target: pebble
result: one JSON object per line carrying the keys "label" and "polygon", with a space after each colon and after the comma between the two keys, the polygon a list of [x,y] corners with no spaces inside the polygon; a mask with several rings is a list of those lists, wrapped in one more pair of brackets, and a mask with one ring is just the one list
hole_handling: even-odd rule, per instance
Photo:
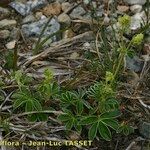
{"label": "pebble", "polygon": [[55,2],[53,3],[52,3],[43,8],[42,13],[43,11],[43,14],[47,16],[56,15],[58,16],[60,14],[61,10],[61,4],[59,2]]}
{"label": "pebble", "polygon": [[19,13],[23,16],[25,16],[29,14],[33,9],[37,9],[42,7],[46,5],[47,3],[47,1],[45,0],[36,0],[32,1],[34,0],[30,0],[28,1],[24,4],[20,2],[14,1],[10,3],[10,6],[13,8]]}
{"label": "pebble", "polygon": [[[38,37],[40,35],[43,28],[46,23],[47,23],[48,19],[47,17],[46,19],[42,19],[36,22],[30,24],[26,24],[22,25],[22,33],[25,35],[23,36],[30,37]],[[43,36],[47,36],[52,34],[56,32],[60,29],[60,25],[56,19],[52,18],[43,35]],[[56,40],[55,36],[54,38],[53,36],[53,40]]]}
{"label": "pebble", "polygon": [[0,14],[0,19],[2,19],[10,15],[10,11],[6,8],[0,7],[0,12],[1,16]]}
{"label": "pebble", "polygon": [[36,19],[39,20],[42,18],[43,14],[42,12],[36,12],[35,15]]}
{"label": "pebble", "polygon": [[146,0],[123,0],[124,2],[130,5],[136,5],[134,4],[144,5],[146,2]]}
{"label": "pebble", "polygon": [[71,4],[69,2],[65,2],[61,4],[62,10],[64,12],[68,10],[70,7],[71,9]]}
{"label": "pebble", "polygon": [[16,40],[12,40],[14,41],[11,41],[5,45],[7,49],[14,49],[16,44]]}
{"label": "pebble", "polygon": [[30,23],[36,21],[36,17],[35,19],[34,14],[33,16],[32,14],[27,16],[22,20],[22,24]]}
{"label": "pebble", "polygon": [[15,20],[4,19],[0,21],[0,29],[5,28],[6,29],[7,28],[11,28],[16,26],[17,25],[17,21]]}
{"label": "pebble", "polygon": [[117,8],[117,10],[124,13],[124,12],[128,12],[129,10],[129,6],[122,5],[118,5]]}
{"label": "pebble", "polygon": [[144,19],[145,21],[146,17],[144,10],[143,12],[137,13],[131,17],[131,27],[130,25],[131,30],[136,30],[140,28],[141,26],[141,22],[142,24]]}
{"label": "pebble", "polygon": [[87,12],[80,6],[79,6],[74,9],[73,10],[70,14],[70,17],[74,19],[77,18],[79,18]]}
{"label": "pebble", "polygon": [[130,6],[130,8],[131,12],[135,14],[141,12],[142,8],[142,6],[140,5],[134,5]]}
{"label": "pebble", "polygon": [[63,13],[59,15],[58,18],[58,22],[63,23],[67,25],[70,25],[71,21],[70,17],[66,14],[64,13]]}
{"label": "pebble", "polygon": [[11,31],[10,35],[10,39],[15,40],[19,40],[21,35],[20,30],[19,28],[14,27]]}
{"label": "pebble", "polygon": [[127,56],[126,59],[126,67],[132,71],[136,72],[140,72],[141,71],[143,67],[143,63],[138,56],[133,56],[135,57],[131,58]]}
{"label": "pebble", "polygon": [[8,38],[9,38],[10,32],[9,30],[0,30],[0,39],[4,39],[4,40]]}

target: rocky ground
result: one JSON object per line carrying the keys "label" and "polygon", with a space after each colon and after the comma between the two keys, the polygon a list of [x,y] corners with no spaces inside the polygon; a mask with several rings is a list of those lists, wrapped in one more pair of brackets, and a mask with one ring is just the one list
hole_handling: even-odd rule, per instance
{"label": "rocky ground", "polygon": [[[7,0],[2,0],[0,3],[0,57],[1,55],[0,64],[0,77],[5,83],[6,87],[10,86],[13,81],[6,76],[11,73],[12,68],[16,67],[16,68],[24,71],[28,76],[32,77],[36,80],[41,80],[43,77],[43,73],[46,68],[52,69],[55,77],[61,85],[69,84],[76,88],[89,86],[94,81],[99,78],[97,74],[89,73],[86,68],[82,73],[79,80],[75,82],[70,82],[70,79],[77,74],[78,74],[79,68],[86,67],[89,62],[85,56],[89,52],[96,53],[96,48],[100,48],[101,44],[95,45],[95,34],[97,31],[97,27],[104,23],[109,32],[110,25],[112,25],[117,32],[118,26],[118,17],[127,14],[131,17],[131,26],[130,24],[131,35],[127,34],[126,37],[129,41],[131,36],[140,31],[145,24],[146,31],[145,35],[146,35],[142,49],[142,52],[138,52],[133,58],[127,57],[126,62],[126,68],[129,74],[124,76],[128,77],[126,85],[126,92],[118,95],[128,102],[129,100],[132,105],[128,106],[129,110],[139,116],[144,117],[140,109],[135,107],[140,105],[149,115],[150,104],[149,106],[150,94],[150,75],[149,67],[150,49],[150,28],[149,24],[150,16],[150,12],[148,0],[75,0],[14,0],[7,2]],[[150,138],[150,124],[142,124],[140,128],[136,127],[136,132],[126,137],[121,135],[114,136],[113,140],[111,142],[107,142],[99,140],[95,141],[93,148],[87,148],[91,150],[106,150],[110,149],[117,150],[148,150],[144,143],[147,143]],[[139,80],[144,84],[136,91],[140,92],[140,97],[145,97],[142,100],[131,96],[126,93],[130,93],[131,86],[133,87]],[[16,65],[12,59],[12,54],[16,53],[17,60]],[[141,80],[140,76],[145,76]],[[6,149],[2,146],[2,150]],[[129,84],[131,85],[129,90]],[[135,126],[136,122],[133,123]]]}

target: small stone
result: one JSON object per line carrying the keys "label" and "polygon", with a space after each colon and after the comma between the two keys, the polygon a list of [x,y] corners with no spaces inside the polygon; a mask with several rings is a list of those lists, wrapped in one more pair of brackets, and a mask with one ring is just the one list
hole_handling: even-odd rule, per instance
{"label": "small stone", "polygon": [[68,2],[64,2],[63,4],[62,2],[61,8],[62,6],[62,11],[64,11],[64,12],[70,8],[71,6],[72,5]]}
{"label": "small stone", "polygon": [[146,20],[146,15],[144,11],[140,13],[137,13],[131,17],[131,27],[130,25],[131,30],[136,30],[140,28],[141,27],[141,23],[143,23],[143,20]]}
{"label": "small stone", "polygon": [[141,12],[142,8],[142,6],[140,5],[134,5],[130,6],[130,8],[131,12],[135,14]]}
{"label": "small stone", "polygon": [[34,22],[36,19],[32,14],[27,16],[23,19],[22,23],[24,24]]}
{"label": "small stone", "polygon": [[59,15],[58,18],[58,22],[63,23],[67,25],[70,25],[71,21],[70,17],[66,14],[63,13]]}
{"label": "small stone", "polygon": [[146,2],[146,0],[123,0],[124,2],[130,5],[136,5],[134,4],[144,5]]}
{"label": "small stone", "polygon": [[117,8],[117,10],[124,13],[124,12],[128,12],[129,10],[129,6],[122,5],[118,5]]}
{"label": "small stone", "polygon": [[67,29],[69,30],[64,31],[62,35],[63,39],[71,38],[75,36],[75,33],[71,30],[73,29]]}
{"label": "small stone", "polygon": [[11,30],[10,37],[10,39],[15,40],[19,40],[20,36],[21,36],[20,29],[15,27]]}
{"label": "small stone", "polygon": [[36,19],[40,20],[43,15],[43,13],[41,12],[36,12],[35,16],[36,18]]}
{"label": "small stone", "polygon": [[19,13],[23,16],[25,16],[29,14],[30,14],[30,13],[32,10],[40,8],[46,5],[47,3],[47,1],[45,0],[31,0],[27,1],[26,3],[24,3],[21,1],[22,2],[15,1],[11,2],[10,5],[12,8],[13,8]]}
{"label": "small stone", "polygon": [[1,16],[0,14],[0,19],[2,19],[10,15],[10,11],[6,8],[0,7],[0,12]]}
{"label": "small stone", "polygon": [[70,17],[74,19],[77,18],[78,18],[85,14],[87,12],[80,6],[79,6],[74,9],[73,10],[70,15]]}
{"label": "small stone", "polygon": [[7,39],[9,37],[10,33],[10,31],[8,30],[0,30],[0,39]]}
{"label": "small stone", "polygon": [[55,15],[59,15],[61,11],[61,4],[57,2],[53,2],[55,3],[52,3],[43,8],[43,9],[42,11],[44,15],[48,16]]}
{"label": "small stone", "polygon": [[[46,19],[42,19],[36,22],[29,24],[24,24],[22,27],[22,33],[25,35],[23,36],[30,37],[38,37],[41,33],[43,28],[47,22],[48,20],[48,18],[44,18]],[[52,18],[49,23],[49,24],[46,29],[44,33],[43,32],[43,36],[48,36],[56,32],[60,29],[60,25],[56,19]],[[55,36],[54,35],[53,40],[56,40]]]}
{"label": "small stone", "polygon": [[12,20],[4,19],[0,21],[0,29],[5,28],[10,28],[16,26],[17,23],[16,20]]}
{"label": "small stone", "polygon": [[6,48],[9,49],[14,49],[16,44],[16,40],[14,40],[6,44]]}

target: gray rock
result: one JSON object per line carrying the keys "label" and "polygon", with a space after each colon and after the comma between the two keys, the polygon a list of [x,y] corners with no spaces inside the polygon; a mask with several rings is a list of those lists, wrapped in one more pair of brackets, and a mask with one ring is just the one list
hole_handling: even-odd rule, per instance
{"label": "gray rock", "polygon": [[64,13],[63,13],[59,15],[58,18],[58,22],[68,25],[70,25],[71,21],[70,17],[66,14]]}
{"label": "gray rock", "polygon": [[126,59],[126,67],[132,71],[136,72],[140,72],[142,70],[143,66],[143,61],[140,60],[139,57],[135,56],[132,58],[131,58],[127,56]]}
{"label": "gray rock", "polygon": [[62,5],[62,11],[64,11],[64,12],[68,10],[70,7],[71,9],[71,4],[69,2],[66,2],[62,3],[61,7]]}
{"label": "gray rock", "polygon": [[17,2],[15,1],[10,3],[10,6],[13,8],[19,13],[23,16],[26,16],[27,15],[34,9],[40,8],[46,5],[47,3],[47,1],[45,0],[36,0],[32,1],[34,0],[29,0],[26,4],[20,3],[22,2]]}
{"label": "gray rock", "polygon": [[6,29],[10,28],[15,27],[17,23],[16,20],[12,20],[4,19],[0,21],[0,29],[3,29],[1,28],[5,29],[8,28]]}
{"label": "gray rock", "polygon": [[29,23],[36,21],[36,19],[32,14],[27,16],[23,19],[22,23],[24,24]]}
{"label": "gray rock", "polygon": [[80,6],[79,6],[74,9],[73,10],[70,14],[70,17],[74,19],[77,18],[79,18],[87,12]]}
{"label": "gray rock", "polygon": [[0,30],[0,39],[5,39],[9,38],[10,32],[9,30]]}
{"label": "gray rock", "polygon": [[0,7],[0,12],[1,16],[0,14],[0,19],[2,19],[10,15],[10,11],[6,8]]}
{"label": "gray rock", "polygon": [[[30,24],[26,24],[22,25],[22,33],[25,35],[23,36],[30,37],[38,37],[40,35],[43,28],[44,27],[48,20],[48,18],[44,19],[42,19],[36,22]],[[56,19],[52,18],[43,35],[43,36],[47,36],[52,34],[60,30],[60,25]],[[56,40],[56,37],[54,37],[53,40]]]}
{"label": "gray rock", "polygon": [[135,13],[140,13],[142,9],[142,6],[140,5],[134,5],[130,6],[130,9],[132,13],[137,14]]}
{"label": "gray rock", "polygon": [[144,5],[146,2],[146,0],[123,0],[124,2],[130,5],[136,5],[134,4]]}
{"label": "gray rock", "polygon": [[140,13],[137,13],[131,17],[131,27],[130,25],[131,30],[136,30],[140,28],[142,23],[144,22],[142,21],[146,21],[146,15],[144,11]]}
{"label": "gray rock", "polygon": [[20,36],[21,36],[20,29],[15,27],[11,30],[10,37],[10,39],[13,40],[19,40]]}
{"label": "gray rock", "polygon": [[141,134],[144,138],[150,139],[150,122],[142,122],[140,125],[139,130]]}

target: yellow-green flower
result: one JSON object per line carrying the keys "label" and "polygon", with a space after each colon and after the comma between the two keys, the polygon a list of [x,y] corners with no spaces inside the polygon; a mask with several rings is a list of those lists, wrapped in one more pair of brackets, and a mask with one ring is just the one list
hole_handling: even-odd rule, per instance
{"label": "yellow-green flower", "polygon": [[131,17],[127,15],[122,16],[124,17],[119,17],[118,21],[120,25],[123,29],[125,29],[129,27],[131,22]]}
{"label": "yellow-green flower", "polygon": [[140,34],[138,34],[132,38],[132,43],[135,45],[140,45],[142,43],[144,36],[141,32]]}
{"label": "yellow-green flower", "polygon": [[105,78],[106,82],[108,82],[114,80],[114,76],[113,73],[112,73],[108,71],[106,73],[106,77]]}

